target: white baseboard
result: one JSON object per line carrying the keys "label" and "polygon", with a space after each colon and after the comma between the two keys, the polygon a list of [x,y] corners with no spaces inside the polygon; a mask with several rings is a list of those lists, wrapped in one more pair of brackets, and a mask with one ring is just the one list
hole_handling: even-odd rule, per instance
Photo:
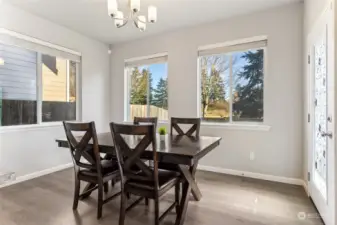
{"label": "white baseboard", "polygon": [[18,177],[17,178],[16,180],[0,185],[0,188],[2,188],[13,185],[19,183],[29,180],[39,177],[49,174],[66,169],[73,167],[73,163],[70,163],[66,164],[54,167],[44,170],[36,172],[22,176]]}
{"label": "white baseboard", "polygon": [[232,175],[245,177],[263,180],[271,181],[289,184],[298,185],[303,186],[304,183],[303,180],[299,179],[283,177],[263,174],[250,172],[227,169],[216,167],[207,166],[199,165],[198,168],[200,170],[212,172],[227,174]]}
{"label": "white baseboard", "polygon": [[[306,182],[304,180],[292,178],[282,177],[276,176],[257,173],[242,171],[227,169],[216,167],[207,166],[199,165],[198,168],[200,170],[219,173],[232,175],[252,178],[256,179],[272,181],[277,182],[290,184],[303,186],[305,190],[309,197],[309,195],[308,188]],[[67,164],[66,164],[54,167],[26,175],[18,177],[15,181],[9,182],[2,185],[0,185],[0,188],[6,187],[12,185],[19,183],[39,177],[59,171],[73,167],[73,163],[69,163]]]}
{"label": "white baseboard", "polygon": [[305,180],[301,181],[303,182],[302,185],[305,190],[306,193],[309,198],[310,196],[310,194],[307,182]]}

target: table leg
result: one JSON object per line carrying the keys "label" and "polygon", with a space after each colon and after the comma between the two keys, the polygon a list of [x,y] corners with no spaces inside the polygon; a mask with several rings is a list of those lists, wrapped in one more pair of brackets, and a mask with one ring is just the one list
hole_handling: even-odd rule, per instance
{"label": "table leg", "polygon": [[[175,225],[183,225],[185,220],[189,199],[189,198],[191,191],[191,186],[190,182],[191,180],[190,178],[192,177],[188,168],[189,167],[179,165],[179,167],[183,175],[183,179],[184,177],[183,183],[182,194],[180,203],[179,212],[176,219]],[[189,174],[186,176],[184,175]]]}
{"label": "table leg", "polygon": [[[84,189],[82,193],[84,193],[93,188],[97,185],[96,184],[90,183],[88,183]],[[81,200],[83,200],[87,198],[91,195],[92,192],[88,192],[87,194],[81,196],[80,199]]]}
{"label": "table leg", "polygon": [[202,197],[201,191],[200,190],[196,182],[195,176],[197,169],[198,163],[195,163],[194,165],[190,167],[190,172],[192,176],[193,180],[190,182],[192,182],[191,186],[192,184],[192,194],[194,198],[196,201],[200,201]]}

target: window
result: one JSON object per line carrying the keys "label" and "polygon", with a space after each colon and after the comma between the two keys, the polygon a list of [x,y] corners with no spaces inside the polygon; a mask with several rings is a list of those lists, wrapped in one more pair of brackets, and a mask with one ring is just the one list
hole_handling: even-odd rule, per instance
{"label": "window", "polygon": [[204,121],[215,122],[263,122],[264,115],[263,106],[264,76],[265,56],[267,40],[254,42],[202,50],[199,51],[199,64],[201,93],[200,100],[200,108],[201,116]]}
{"label": "window", "polygon": [[158,120],[164,121],[168,120],[168,98],[167,75],[167,56],[160,56],[162,57],[150,58],[130,62],[126,62],[126,72],[128,87],[127,92],[127,110],[126,121],[133,121],[133,117],[158,117]]}
{"label": "window", "polygon": [[[17,47],[17,41],[15,45],[9,44],[0,44],[0,126],[10,126],[19,125],[38,124],[44,122],[53,122],[67,120],[76,120],[77,116],[76,103],[76,81],[78,74],[80,56],[68,57],[66,53],[59,53],[56,49],[40,46],[34,43],[22,41],[23,47]],[[0,41],[4,37],[0,35]],[[34,49],[39,51],[27,50]],[[29,48],[26,47],[28,43]],[[53,56],[54,52],[56,56]]]}
{"label": "window", "polygon": [[42,55],[42,82],[43,86],[42,91],[42,121],[45,122],[61,121],[66,120],[76,120],[76,64],[75,62],[59,58],[47,55]]}
{"label": "window", "polygon": [[16,47],[8,46],[0,44],[0,56],[2,63],[0,67],[0,126],[6,126],[28,124],[37,124],[37,91],[36,87],[37,81],[37,53],[32,51],[27,50]]}

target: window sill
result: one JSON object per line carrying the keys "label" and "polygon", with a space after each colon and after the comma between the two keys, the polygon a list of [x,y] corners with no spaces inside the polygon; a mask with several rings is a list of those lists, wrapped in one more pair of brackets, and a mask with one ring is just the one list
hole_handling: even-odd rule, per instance
{"label": "window sill", "polygon": [[[162,120],[158,120],[157,123],[157,124],[164,125],[169,124],[169,121],[165,120],[167,121]],[[128,124],[133,125],[133,121],[128,121],[124,120],[123,122],[124,124]]]}
{"label": "window sill", "polygon": [[28,125],[24,125],[8,126],[0,127],[0,134],[3,133],[19,132],[37,130],[50,128],[57,127],[62,127],[62,122],[47,122],[49,123],[34,124]]}
{"label": "window sill", "polygon": [[271,127],[272,126],[261,124],[251,124],[247,123],[243,124],[235,124],[221,123],[203,122],[202,121],[201,126],[210,127],[212,127],[224,129],[233,130],[241,130],[260,131],[270,131]]}

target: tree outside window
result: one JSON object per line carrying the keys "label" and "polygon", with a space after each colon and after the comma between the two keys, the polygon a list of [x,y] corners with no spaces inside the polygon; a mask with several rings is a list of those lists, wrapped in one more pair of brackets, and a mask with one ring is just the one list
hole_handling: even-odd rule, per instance
{"label": "tree outside window", "polygon": [[201,115],[205,121],[218,122],[263,122],[263,113],[264,63],[264,49],[253,49],[251,50],[212,55],[200,56],[199,61],[200,66],[201,92]]}

